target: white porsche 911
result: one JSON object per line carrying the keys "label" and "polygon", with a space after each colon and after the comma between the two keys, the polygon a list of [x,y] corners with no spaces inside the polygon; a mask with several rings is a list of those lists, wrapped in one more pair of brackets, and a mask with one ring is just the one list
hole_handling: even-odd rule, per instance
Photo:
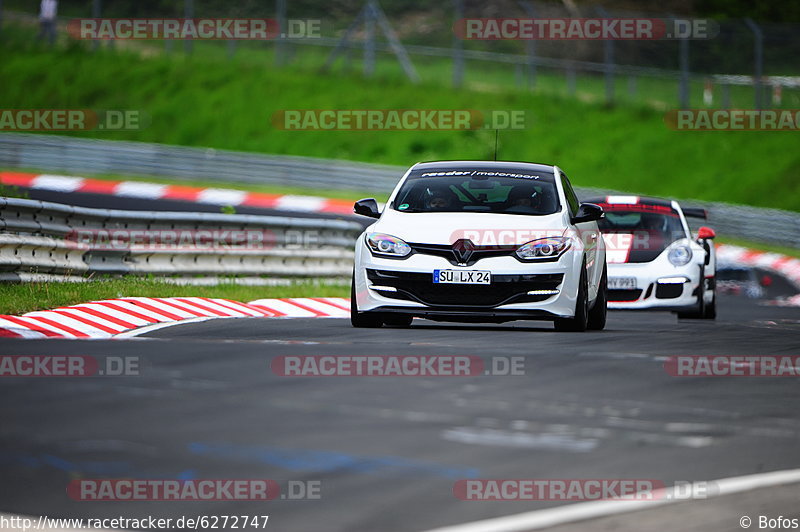
{"label": "white porsche 911", "polygon": [[711,241],[715,236],[714,231],[707,227],[700,227],[696,238],[693,237],[686,220],[686,216],[706,218],[705,209],[683,208],[675,201],[635,196],[609,196],[589,199],[604,208],[605,215],[599,223],[607,249],[608,267],[609,309],[651,309],[676,311],[679,318],[714,319],[716,315],[716,296],[715,283],[716,261],[715,249]]}
{"label": "white porsche 911", "polygon": [[373,198],[356,202],[355,213],[379,219],[357,239],[351,299],[351,322],[354,327],[409,326],[415,316],[442,321],[501,322],[516,320],[552,320],[559,331],[603,330],[606,320],[606,261],[604,244],[597,223],[604,213],[597,205],[579,203],[567,177],[557,166],[515,162],[449,161],[416,164],[408,170],[391,195],[382,214]]}

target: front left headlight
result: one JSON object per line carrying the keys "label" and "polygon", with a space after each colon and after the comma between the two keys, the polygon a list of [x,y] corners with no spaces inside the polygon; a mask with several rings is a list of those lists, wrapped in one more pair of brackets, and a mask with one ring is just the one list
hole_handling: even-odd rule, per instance
{"label": "front left headlight", "polygon": [[566,237],[551,237],[531,241],[524,244],[515,251],[516,256],[523,260],[537,260],[558,258],[562,254],[570,247],[570,239]]}
{"label": "front left headlight", "polygon": [[668,261],[675,266],[683,266],[689,263],[693,256],[691,248],[685,245],[679,245],[670,249],[668,256]]}
{"label": "front left headlight", "polygon": [[387,257],[398,258],[405,257],[411,253],[411,247],[404,241],[394,236],[381,233],[370,233],[366,235],[366,242],[371,252],[375,255]]}

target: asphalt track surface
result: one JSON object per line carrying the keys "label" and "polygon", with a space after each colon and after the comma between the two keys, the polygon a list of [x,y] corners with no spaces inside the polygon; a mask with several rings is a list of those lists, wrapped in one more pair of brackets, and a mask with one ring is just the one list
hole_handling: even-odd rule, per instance
{"label": "asphalt track surface", "polygon": [[[675,355],[800,355],[800,309],[761,306],[744,298],[721,296],[718,321],[679,321],[668,313],[610,313],[607,331],[557,334],[548,322],[520,322],[502,325],[454,325],[415,320],[411,329],[355,330],[343,319],[225,319],[165,328],[134,340],[0,340],[0,353],[18,355],[108,355],[140,357],[140,376],[45,379],[6,378],[0,384],[0,512],[58,517],[167,517],[246,514],[270,516],[267,531],[416,531],[569,503],[559,502],[467,502],[453,497],[452,486],[458,478],[629,478],[698,481],[799,467],[800,422],[797,378],[672,377],[663,369],[664,357]],[[64,493],[71,478],[153,478],[260,478],[321,481],[320,500],[253,502],[76,502]],[[280,377],[271,371],[270,362],[280,355],[478,355],[488,362],[493,357],[524,356],[525,375],[411,378],[349,377],[323,378]],[[725,510],[715,530],[736,530],[747,499]],[[665,508],[664,512],[680,526],[680,510]],[[774,508],[776,515],[797,512],[797,495],[792,508]]]}

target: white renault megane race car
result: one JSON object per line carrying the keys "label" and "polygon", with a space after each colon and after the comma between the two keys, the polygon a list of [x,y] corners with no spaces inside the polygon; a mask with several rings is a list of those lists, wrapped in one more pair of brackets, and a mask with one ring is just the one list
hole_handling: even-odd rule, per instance
{"label": "white renault megane race car", "polygon": [[705,209],[684,209],[675,201],[635,196],[608,196],[591,199],[604,209],[605,216],[598,222],[607,248],[608,267],[609,309],[651,309],[676,311],[679,318],[714,319],[716,315],[715,273],[716,269],[715,249],[711,240],[715,235],[713,230],[707,227],[700,227],[696,239],[691,235],[685,216],[706,218]]}
{"label": "white renault megane race car", "polygon": [[374,198],[361,200],[355,204],[355,213],[379,219],[357,239],[351,301],[351,321],[354,327],[408,326],[414,317],[445,321],[500,322],[521,319],[553,320],[557,330],[574,331],[604,328],[606,319],[606,261],[604,245],[597,224],[604,211],[594,204],[580,204],[565,174],[556,166],[512,162],[452,161],[421,163],[410,168],[393,191],[382,214]]}

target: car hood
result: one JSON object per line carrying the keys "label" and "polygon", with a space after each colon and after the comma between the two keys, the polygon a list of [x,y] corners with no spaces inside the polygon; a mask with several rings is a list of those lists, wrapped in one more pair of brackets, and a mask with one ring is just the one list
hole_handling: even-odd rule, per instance
{"label": "car hood", "polygon": [[410,243],[420,243],[444,245],[451,245],[459,239],[467,238],[479,246],[517,246],[538,238],[563,235],[565,230],[564,216],[561,212],[550,215],[535,216],[483,213],[404,213],[387,209],[379,221],[370,227],[370,231],[385,233],[402,239]]}
{"label": "car hood", "polygon": [[665,250],[679,242],[688,244],[688,239],[671,240],[658,233],[648,233],[640,230],[634,233],[621,232],[603,233],[603,237],[606,245],[608,264],[635,263],[646,263],[655,261]]}

